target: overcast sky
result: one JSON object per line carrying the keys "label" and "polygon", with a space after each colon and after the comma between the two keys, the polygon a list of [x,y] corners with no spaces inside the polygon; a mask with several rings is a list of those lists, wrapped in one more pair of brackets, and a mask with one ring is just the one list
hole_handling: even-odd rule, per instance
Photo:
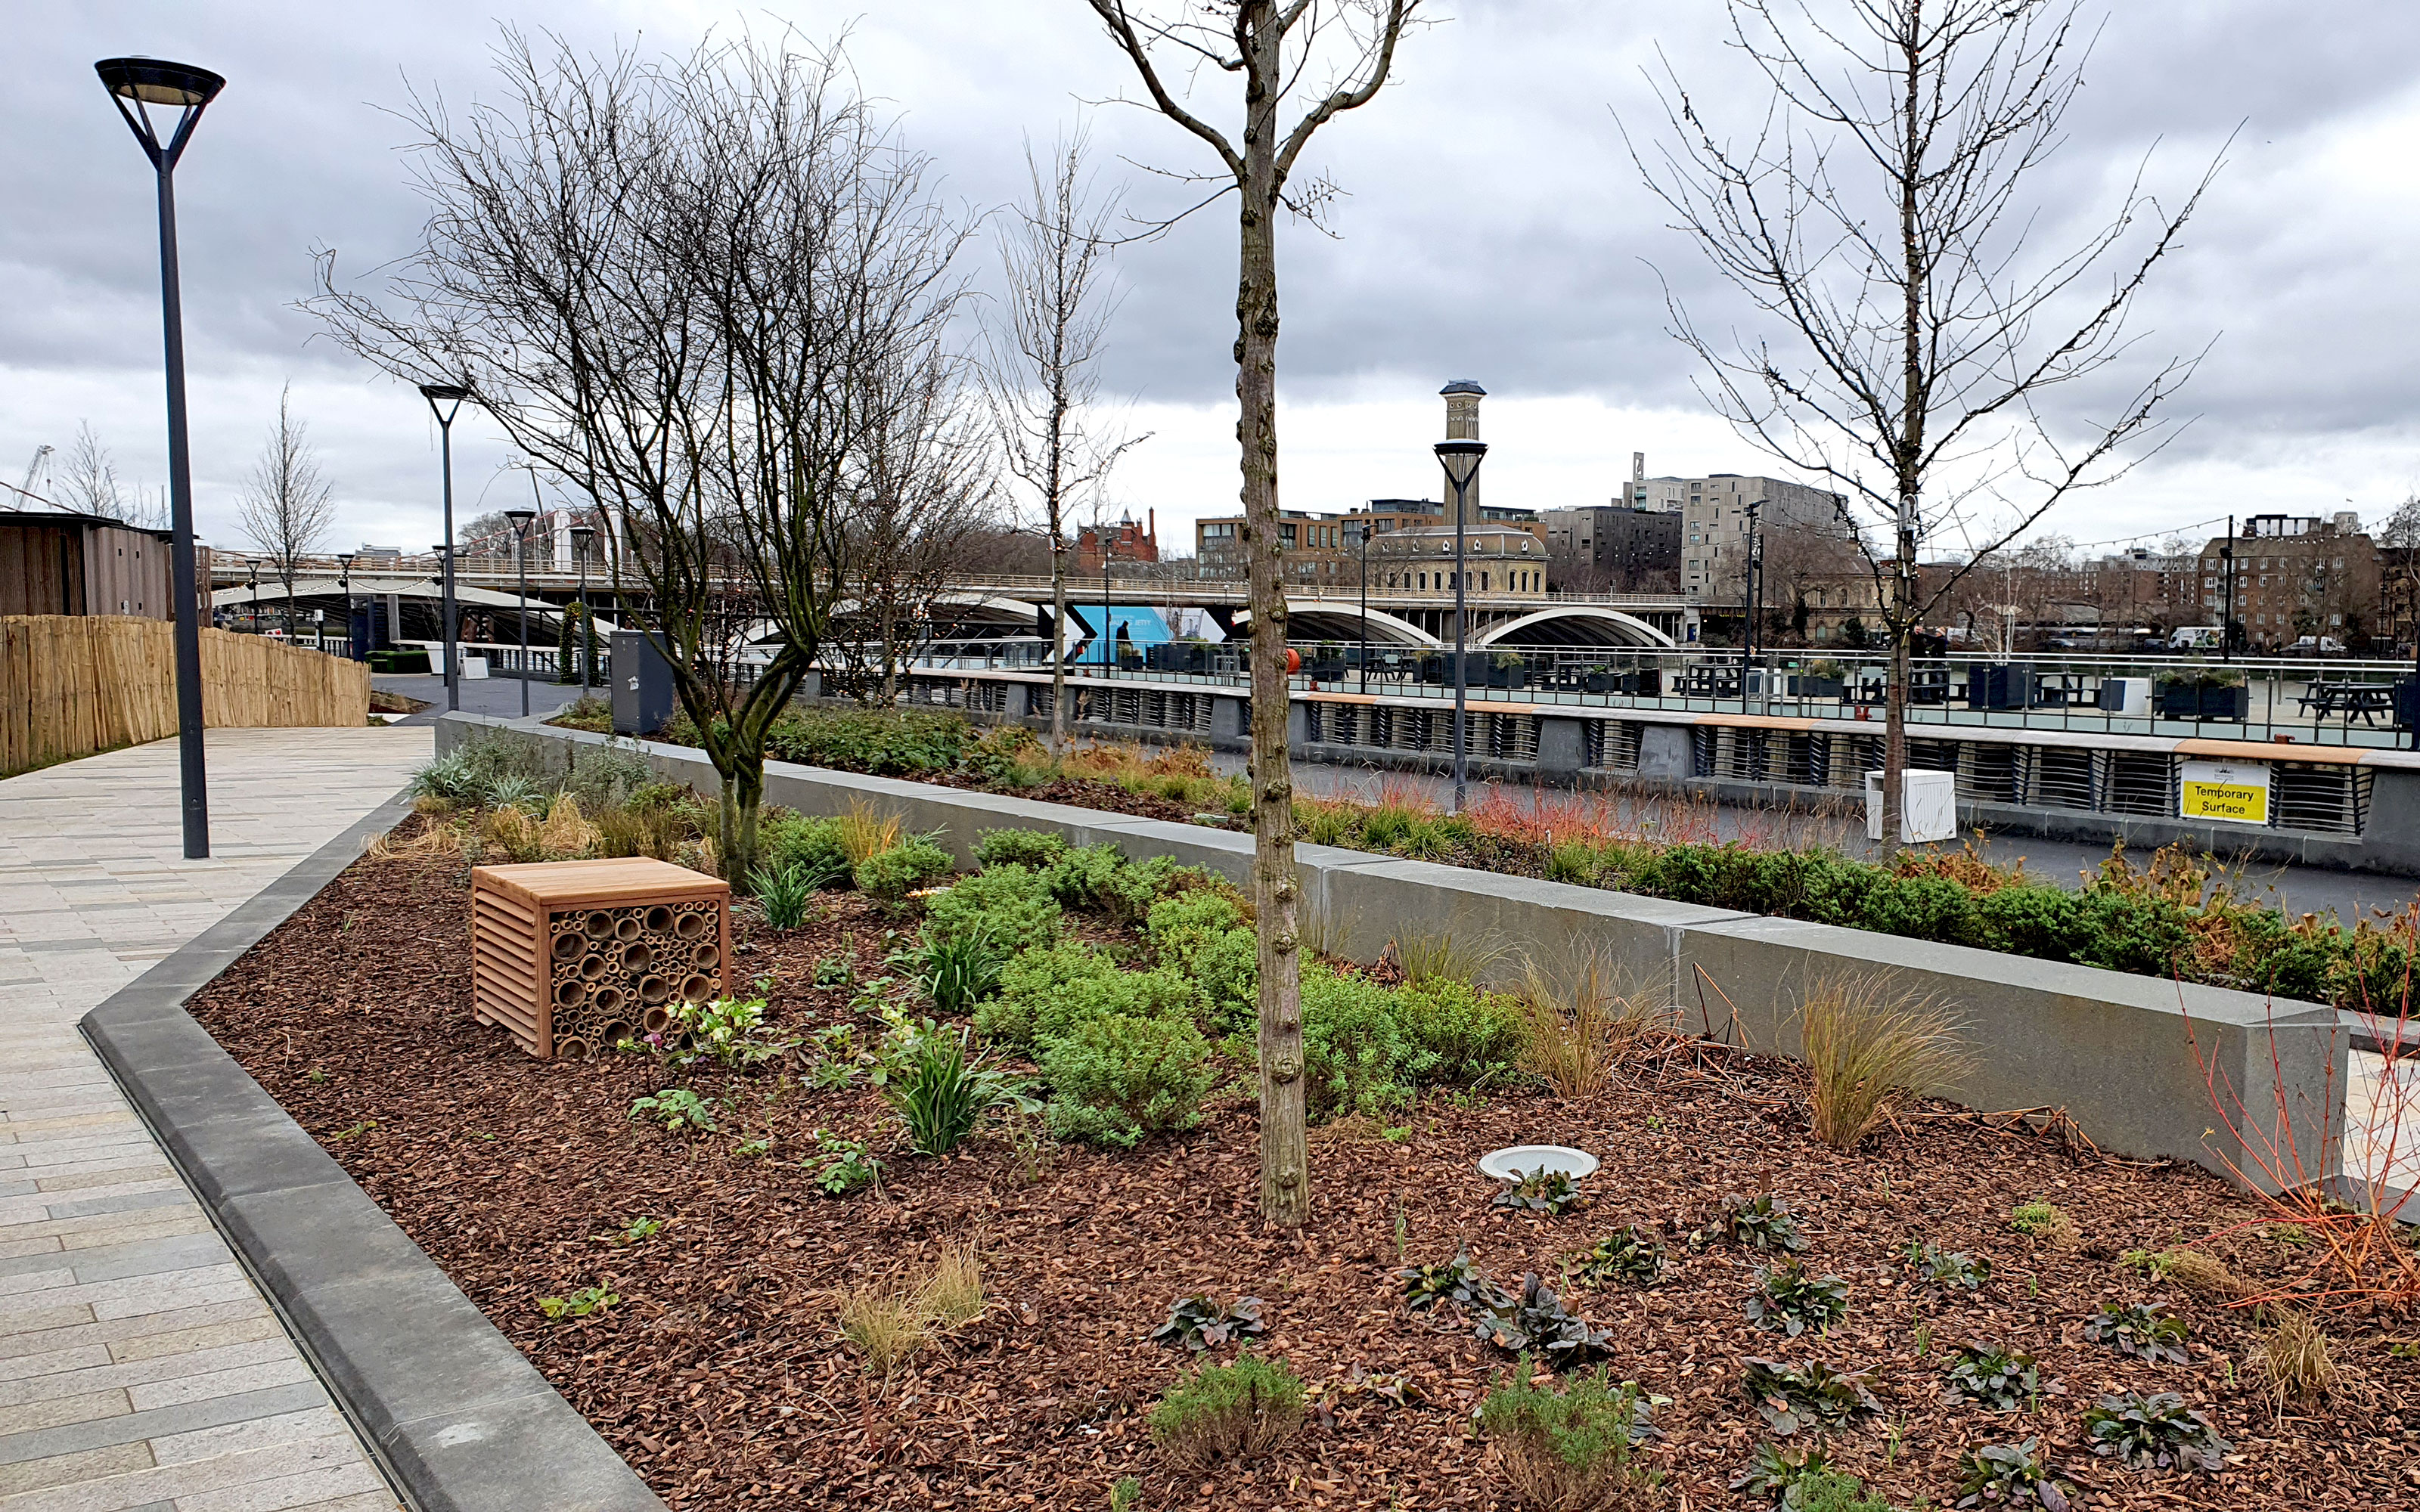
{"label": "overcast sky", "polygon": [[[405,83],[465,101],[489,90],[496,23],[556,29],[584,46],[687,47],[709,26],[850,38],[857,70],[940,168],[951,200],[979,213],[1017,192],[1021,149],[1128,84],[1080,0],[781,0],[744,11],[712,5],[407,0],[392,6],[10,1],[11,82],[0,112],[0,481],[16,484],[37,445],[69,448],[81,420],[94,424],[132,482],[164,481],[156,255],[148,171],[89,69],[96,57],[141,53],[207,65],[229,77],[178,173],[196,492],[204,537],[240,548],[236,494],[289,380],[342,506],[337,541],[425,548],[437,533],[435,430],[418,398],[332,347],[291,305],[308,291],[313,246],[334,246],[355,270],[410,251],[423,214],[397,152]],[[1641,74],[1661,50],[1721,123],[1751,127],[1764,101],[1726,50],[1716,0],[1456,0],[1403,47],[1395,87],[1323,132],[1305,162],[1342,187],[1329,237],[1292,224],[1281,231],[1281,494],[1288,508],[1340,511],[1372,496],[1435,496],[1440,384],[1463,377],[1484,384],[1490,503],[1545,507],[1606,501],[1641,450],[1654,474],[1772,471],[1707,413],[1691,355],[1664,332],[1667,283],[1717,326],[1731,317],[1694,251],[1640,187],[1615,120],[1652,136],[1662,119]],[[2144,356],[2211,349],[2177,410],[2194,422],[2162,456],[2045,522],[2086,544],[2193,525],[2230,512],[2383,513],[2420,485],[2420,282],[2411,274],[2420,212],[2420,8],[2404,0],[2198,0],[2119,7],[2097,45],[2064,153],[2041,182],[2040,234],[2059,243],[2116,196],[2148,152],[2149,187],[2173,197],[2241,131],[2203,210],[2141,309]],[[1118,257],[1125,291],[1106,378],[1149,440],[1121,466],[1113,498],[1170,527],[1235,508],[1232,386],[1233,220],[1221,207]],[[1182,205],[1182,188],[1115,161],[1198,169],[1205,149],[1155,115],[1112,106],[1089,109],[1105,168],[1146,212]],[[457,439],[458,496],[466,514],[520,497],[508,453],[467,410]]]}

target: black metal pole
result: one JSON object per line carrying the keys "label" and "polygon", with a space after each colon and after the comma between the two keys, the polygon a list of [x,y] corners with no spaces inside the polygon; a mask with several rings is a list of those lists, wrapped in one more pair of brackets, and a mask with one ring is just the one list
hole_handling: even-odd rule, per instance
{"label": "black metal pole", "polygon": [[531,670],[528,655],[527,625],[527,532],[525,528],[516,532],[516,550],[519,584],[519,603],[517,609],[520,693],[520,716],[525,718],[530,715],[529,673]]}
{"label": "black metal pole", "polygon": [[1359,677],[1359,692],[1367,695],[1368,627],[1368,596],[1367,554],[1373,522],[1365,520],[1360,530]]}
{"label": "black metal pole", "polygon": [[575,537],[575,553],[578,560],[579,584],[580,623],[573,653],[580,670],[581,685],[583,698],[590,688],[590,657],[588,653],[593,632],[592,612],[586,595],[586,553]]}
{"label": "black metal pole", "polygon": [[2232,633],[2235,620],[2234,568],[2235,548],[2234,516],[2227,517],[2227,534],[2221,552],[2223,579],[2222,662],[2230,662]]}
{"label": "black metal pole", "polygon": [[203,707],[197,615],[197,594],[179,283],[173,192],[173,157],[163,156],[157,164],[158,211],[161,252],[172,524],[172,592],[175,603],[174,647],[178,722],[183,856],[190,860],[209,857],[209,846]]}
{"label": "black metal pole", "polygon": [[457,627],[454,514],[450,455],[450,428],[452,414],[440,414],[442,456],[443,536],[445,547],[442,561],[441,634],[444,671],[444,683],[449,712],[459,710]]}
{"label": "black metal pole", "polygon": [[1455,622],[1452,813],[1459,814],[1464,811],[1466,776],[1466,560],[1465,510],[1466,482],[1453,479],[1455,517],[1454,561],[1454,605]]}

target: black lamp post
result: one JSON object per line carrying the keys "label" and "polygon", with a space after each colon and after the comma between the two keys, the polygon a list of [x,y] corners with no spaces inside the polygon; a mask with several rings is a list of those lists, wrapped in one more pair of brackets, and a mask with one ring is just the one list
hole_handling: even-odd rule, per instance
{"label": "black lamp post", "polygon": [[519,601],[517,614],[520,656],[520,713],[525,718],[530,713],[528,640],[526,618],[528,603],[526,550],[529,532],[535,516],[535,510],[514,509],[502,512],[514,530],[519,586]]}
{"label": "black lamp post", "polygon": [[[187,859],[206,858],[209,852],[196,579],[186,409],[180,298],[172,174],[205,108],[225,86],[225,78],[206,69],[149,58],[121,57],[96,62],[96,72],[156,170],[172,524],[172,593],[175,608],[175,658],[178,720],[183,854]],[[163,145],[149,111],[155,104],[179,112]]]}
{"label": "black lamp post", "polygon": [[1372,522],[1366,519],[1346,525],[1350,539],[1358,547],[1359,567],[1359,692],[1367,694],[1368,625],[1368,548],[1373,528]]}
{"label": "black lamp post", "polygon": [[345,634],[349,659],[361,659],[353,634],[353,600],[349,584],[349,572],[359,553],[338,553],[337,558],[340,564],[340,586],[345,599]]}
{"label": "black lamp post", "polygon": [[1756,650],[1761,602],[1761,541],[1758,531],[1758,512],[1761,500],[1752,500],[1745,507],[1746,539],[1744,568],[1744,622],[1742,640],[1742,713],[1748,712],[1751,671]]}
{"label": "black lamp post", "polygon": [[1102,558],[1104,602],[1103,655],[1106,677],[1113,674],[1116,669],[1111,597],[1112,588],[1110,576],[1113,543],[1102,523],[1096,520],[1095,537]]}
{"label": "black lamp post", "polygon": [[247,584],[252,595],[251,616],[253,633],[259,633],[258,561],[257,557],[246,557]]}
{"label": "black lamp post", "polygon": [[1466,774],[1466,562],[1465,493],[1474,479],[1488,447],[1476,439],[1451,439],[1435,443],[1435,450],[1444,469],[1452,495],[1454,522],[1454,619],[1453,813],[1463,812]]}
{"label": "black lamp post", "polygon": [[422,384],[419,389],[441,426],[444,543],[442,551],[441,632],[444,684],[449,712],[459,709],[458,657],[453,505],[450,452],[450,427],[461,404],[473,395],[467,385]]}
{"label": "black lamp post", "polygon": [[597,532],[593,527],[574,524],[568,532],[579,573],[580,628],[574,645],[574,655],[580,670],[581,687],[584,697],[591,686],[591,649],[594,641],[593,612],[586,597],[586,576],[587,559]]}
{"label": "black lamp post", "polygon": [[2223,586],[2222,662],[2230,662],[2235,619],[2234,517],[2229,515],[2227,524],[2227,534],[2221,548]]}

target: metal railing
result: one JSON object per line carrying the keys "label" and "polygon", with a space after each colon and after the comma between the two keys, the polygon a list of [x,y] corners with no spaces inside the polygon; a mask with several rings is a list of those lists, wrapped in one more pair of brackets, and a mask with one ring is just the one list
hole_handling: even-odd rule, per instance
{"label": "metal railing", "polygon": [[[1909,718],[1913,726],[1977,726],[2152,736],[2198,736],[2274,743],[2388,748],[2403,742],[2393,690],[2411,672],[2408,663],[2341,659],[2242,658],[2227,663],[2154,656],[2043,656],[2005,662],[1977,652],[1919,658],[1913,668]],[[1523,645],[1472,650],[1466,658],[1466,694],[1473,701],[1882,721],[1888,658],[1882,653],[1761,652],[1745,666],[1738,651]],[[1357,643],[1313,642],[1295,646],[1305,665],[1289,682],[1295,690],[1361,692],[1408,699],[1452,698],[1451,653],[1422,647],[1371,644],[1366,670]],[[1080,652],[1067,662],[1073,675],[1174,685],[1245,687],[1249,681],[1249,649],[1242,643],[1184,643],[1126,653],[1114,666]],[[911,665],[925,672],[1038,671],[1049,667],[1050,648],[1031,639],[937,643]]]}

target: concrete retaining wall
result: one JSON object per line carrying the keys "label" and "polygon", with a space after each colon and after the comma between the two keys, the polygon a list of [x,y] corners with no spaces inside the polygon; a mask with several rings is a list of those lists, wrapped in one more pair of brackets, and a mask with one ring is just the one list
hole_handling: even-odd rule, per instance
{"label": "concrete retaining wall", "polygon": [[[2230,1165],[2257,1178],[2260,1153],[2234,1144],[2226,1126],[2263,1131],[2256,1144],[2291,1139],[2315,1181],[2336,1167],[2350,1038],[2331,1008],[2254,995],[1329,847],[1297,847],[1307,901],[1330,953],[1372,961],[1391,938],[1449,933],[1464,943],[1500,943],[1509,959],[1593,948],[1641,980],[1668,985],[1685,1026],[1772,1054],[1798,1055],[1794,1016],[1808,986],[1829,976],[1888,971],[1910,986],[1937,995],[1968,1021],[1977,1069],[1956,1096],[1989,1110],[2061,1107],[2102,1150],[2133,1157],[2186,1160],[2226,1175]],[[767,798],[811,814],[832,814],[862,802],[899,811],[911,830],[933,832],[965,864],[979,831],[1006,826],[1051,830],[1080,845],[1112,841],[1135,857],[1162,855],[1245,882],[1252,840],[1246,834],[776,762],[768,764]],[[441,753],[483,730],[536,743],[557,765],[605,736],[457,713],[438,723]],[[701,753],[685,748],[628,742],[668,779],[716,792],[718,779]]]}

